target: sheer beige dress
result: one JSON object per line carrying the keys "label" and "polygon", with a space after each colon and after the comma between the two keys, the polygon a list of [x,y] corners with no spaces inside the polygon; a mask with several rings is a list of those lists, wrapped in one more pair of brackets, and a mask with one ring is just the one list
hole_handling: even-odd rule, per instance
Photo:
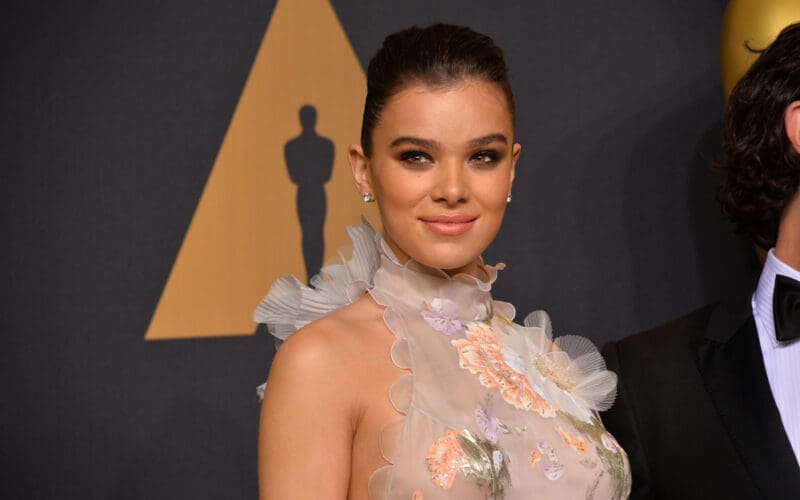
{"label": "sheer beige dress", "polygon": [[353,243],[353,254],[323,268],[309,288],[290,276],[279,279],[255,312],[255,321],[267,323],[272,333],[281,339],[304,325],[359,298],[366,291],[384,310],[384,322],[395,337],[390,354],[394,364],[409,371],[387,388],[391,402],[405,417],[388,425],[380,435],[381,450],[390,464],[374,472],[369,485],[371,499],[431,500],[438,499],[627,499],[632,482],[626,453],[600,423],[596,412],[610,406],[615,394],[616,376],[606,370],[602,358],[590,341],[573,335],[552,339],[549,322],[543,311],[530,314],[523,326],[513,323],[514,309],[510,304],[491,299],[490,288],[502,266],[484,266],[487,282],[468,275],[451,276],[412,261],[402,265],[368,225],[347,228]]}

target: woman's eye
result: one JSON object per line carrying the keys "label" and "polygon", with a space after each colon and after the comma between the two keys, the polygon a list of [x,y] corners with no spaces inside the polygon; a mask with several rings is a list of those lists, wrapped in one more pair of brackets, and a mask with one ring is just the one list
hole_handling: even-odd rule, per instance
{"label": "woman's eye", "polygon": [[471,161],[476,163],[483,164],[491,164],[495,163],[499,160],[500,156],[496,151],[483,151],[476,153],[472,156]]}
{"label": "woman's eye", "polygon": [[422,164],[430,162],[431,160],[430,156],[423,152],[419,151],[409,151],[401,154],[399,159],[403,162],[414,164]]}

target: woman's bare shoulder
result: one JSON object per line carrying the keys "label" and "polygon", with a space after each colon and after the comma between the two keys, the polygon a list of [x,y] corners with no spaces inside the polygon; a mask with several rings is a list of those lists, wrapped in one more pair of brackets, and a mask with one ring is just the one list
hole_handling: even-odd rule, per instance
{"label": "woman's bare shoulder", "polygon": [[[353,437],[359,424],[364,388],[364,359],[374,355],[365,341],[381,319],[382,311],[370,302],[360,300],[355,303],[312,323],[292,334],[278,349],[269,374],[261,415],[259,446],[259,473],[262,498],[345,498],[350,480]],[[298,471],[315,471],[309,475]]]}
{"label": "woman's bare shoulder", "polygon": [[[361,425],[365,405],[376,393],[370,385],[375,373],[374,364],[389,364],[386,338],[391,338],[382,321],[383,309],[366,297],[338,311],[312,323],[292,334],[278,349],[270,371],[261,416],[259,454],[260,485],[263,498],[345,498],[350,484],[354,436]],[[313,474],[297,474],[299,470],[315,471]],[[382,387],[381,395],[387,394]]]}
{"label": "woman's bare shoulder", "polygon": [[280,347],[273,362],[269,378],[270,382],[284,370],[289,370],[295,373],[302,373],[305,381],[316,378],[315,375],[328,382],[339,373],[355,368],[373,343],[371,340],[383,326],[382,319],[383,310],[372,301],[369,297],[365,296],[352,304],[309,324],[292,334]]}

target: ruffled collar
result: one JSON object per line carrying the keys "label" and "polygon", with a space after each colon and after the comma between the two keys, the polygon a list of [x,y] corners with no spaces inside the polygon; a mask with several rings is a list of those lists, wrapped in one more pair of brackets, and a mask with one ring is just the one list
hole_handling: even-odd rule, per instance
{"label": "ruffled collar", "polygon": [[[461,321],[470,321],[483,318],[487,315],[487,304],[491,303],[490,290],[504,264],[493,266],[484,264],[481,258],[480,264],[488,279],[484,281],[477,277],[466,273],[459,273],[451,276],[442,270],[430,267],[411,259],[404,263],[400,262],[382,236],[376,234],[376,244],[381,256],[381,264],[375,273],[369,293],[380,306],[403,303],[410,307],[428,311],[438,317],[446,318],[458,316]],[[460,304],[457,308],[453,304]]]}
{"label": "ruffled collar", "polygon": [[447,281],[459,282],[475,286],[480,290],[484,292],[489,292],[493,284],[497,279],[499,271],[505,269],[505,263],[499,263],[495,265],[488,265],[484,263],[483,258],[479,255],[479,268],[484,271],[488,279],[484,281],[480,278],[467,273],[459,273],[451,276],[441,269],[430,267],[410,259],[404,264],[400,262],[386,241],[380,233],[376,233],[376,245],[384,259],[384,265],[390,265],[398,267],[408,271],[415,272],[425,275],[434,276]]}
{"label": "ruffled collar", "polygon": [[322,268],[319,273],[311,278],[309,287],[293,276],[282,276],[273,284],[265,298],[257,305],[253,317],[254,322],[266,324],[271,334],[282,340],[305,325],[352,303],[369,291],[378,302],[385,305],[390,294],[400,300],[415,300],[418,305],[421,299],[420,290],[448,287],[471,290],[479,298],[489,293],[499,271],[504,268],[504,263],[493,266],[484,264],[481,258],[480,265],[488,277],[486,281],[465,273],[450,276],[442,270],[426,266],[413,260],[401,263],[380,233],[376,232],[366,220],[362,220],[362,225],[346,227],[351,243],[351,247],[340,250],[336,259]]}

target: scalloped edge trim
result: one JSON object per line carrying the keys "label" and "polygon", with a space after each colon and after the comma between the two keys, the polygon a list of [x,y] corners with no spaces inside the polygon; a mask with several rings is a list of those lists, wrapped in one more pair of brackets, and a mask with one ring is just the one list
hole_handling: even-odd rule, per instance
{"label": "scalloped edge trim", "polygon": [[[379,288],[374,285],[376,281],[373,275],[373,286],[366,290],[377,305],[384,308],[382,319],[386,327],[395,338],[389,349],[390,358],[395,366],[408,372],[397,377],[388,388],[387,395],[392,406],[401,414],[399,418],[383,425],[379,433],[379,442],[381,454],[388,463],[373,471],[368,481],[368,493],[370,499],[381,500],[389,497],[397,451],[406,431],[406,420],[409,410],[414,404],[414,370],[407,338],[405,321],[400,313],[391,305],[390,301]],[[474,284],[480,291],[489,292],[497,278],[499,271],[505,269],[505,264],[486,265],[480,256],[479,264],[488,277],[486,281],[466,273],[461,273],[451,276],[439,269],[428,267],[410,258],[405,264],[401,264],[380,233],[375,234],[379,251],[391,264],[400,269],[400,273],[407,272],[430,274],[451,281],[459,281],[469,285]],[[396,393],[409,393],[407,403],[402,404],[392,395]],[[502,308],[513,318],[516,312],[510,303],[502,302]],[[400,351],[404,353],[406,363],[398,360]],[[411,385],[406,392],[402,386]],[[396,319],[391,318],[396,314]],[[380,271],[381,265],[376,273]]]}
{"label": "scalloped edge trim", "polygon": [[[387,395],[392,405],[402,416],[383,425],[379,433],[379,443],[381,454],[388,463],[373,471],[368,481],[368,493],[370,499],[378,500],[388,498],[390,486],[393,478],[395,457],[398,448],[406,429],[406,419],[409,409],[413,404],[414,386],[414,374],[410,356],[408,366],[401,365],[393,354],[397,351],[408,348],[404,322],[401,315],[381,296],[381,292],[373,288],[366,290],[377,305],[384,308],[382,319],[385,326],[395,338],[389,349],[389,356],[395,366],[400,369],[409,371],[397,377],[390,385],[387,391]],[[395,390],[400,389],[400,384],[411,384],[408,404],[402,406],[392,397]],[[394,453],[390,453],[386,444],[389,440],[393,440],[391,447],[394,448]],[[393,321],[388,318],[395,314],[400,321]],[[393,263],[397,264],[393,258],[387,255]],[[406,346],[400,347],[403,342]]]}

